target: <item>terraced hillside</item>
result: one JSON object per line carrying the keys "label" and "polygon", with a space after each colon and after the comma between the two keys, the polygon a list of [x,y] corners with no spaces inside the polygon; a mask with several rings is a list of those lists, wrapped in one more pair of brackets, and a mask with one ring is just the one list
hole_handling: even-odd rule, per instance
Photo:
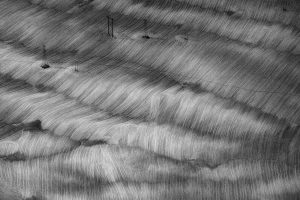
{"label": "terraced hillside", "polygon": [[0,0],[0,200],[88,200],[109,199],[200,200],[300,200],[300,1],[294,0]]}

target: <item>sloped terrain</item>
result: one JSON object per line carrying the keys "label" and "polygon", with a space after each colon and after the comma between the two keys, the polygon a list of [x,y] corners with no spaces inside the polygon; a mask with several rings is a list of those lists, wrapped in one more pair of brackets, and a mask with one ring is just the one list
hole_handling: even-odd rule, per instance
{"label": "sloped terrain", "polygon": [[[28,199],[49,200],[131,199],[171,199],[252,200],[279,199],[296,200],[300,198],[300,39],[300,3],[295,0],[242,0],[63,0],[0,0],[0,200]],[[108,27],[108,17],[114,21]]]}

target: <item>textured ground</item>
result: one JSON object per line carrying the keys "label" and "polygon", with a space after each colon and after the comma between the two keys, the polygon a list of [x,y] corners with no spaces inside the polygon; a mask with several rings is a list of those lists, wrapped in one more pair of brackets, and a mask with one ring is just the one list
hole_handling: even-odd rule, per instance
{"label": "textured ground", "polygon": [[[108,199],[155,199],[268,200],[300,200],[300,1],[294,0],[90,0],[0,0],[0,200],[85,200]],[[107,34],[107,15],[114,19],[114,39]],[[41,68],[46,63],[51,67],[46,69]]]}

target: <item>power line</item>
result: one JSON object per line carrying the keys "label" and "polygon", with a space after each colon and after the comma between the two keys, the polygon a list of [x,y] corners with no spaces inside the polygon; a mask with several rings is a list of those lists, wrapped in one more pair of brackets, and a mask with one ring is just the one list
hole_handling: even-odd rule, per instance
{"label": "power line", "polygon": [[[280,92],[276,92],[264,91],[256,90],[248,88],[241,87],[233,85],[228,85],[221,82],[217,82],[212,80],[209,80],[202,78],[199,79],[203,81],[209,82],[223,86],[232,87],[247,91],[249,91],[257,93],[263,93],[276,94],[280,94],[290,96],[297,96],[295,95],[288,95]],[[112,37],[112,39],[114,38],[113,27],[114,26],[113,23],[114,18],[107,16],[108,23],[107,21],[108,29],[108,35]],[[147,37],[147,39],[162,40],[169,40],[169,38],[167,37],[157,37],[155,38]],[[121,35],[123,36],[118,36],[118,38],[125,39],[136,40],[125,34]],[[46,57],[46,52],[45,45],[43,45],[43,57]],[[91,56],[93,57],[89,57],[89,59],[94,58],[104,58],[104,56],[100,57],[101,56]],[[146,32],[147,25],[147,21],[144,21],[144,26]],[[202,40],[189,39],[187,40],[197,42]],[[101,64],[104,66],[110,66],[114,67],[117,65],[113,65]],[[54,67],[50,67],[53,68],[65,69],[66,68]],[[137,65],[143,67],[145,67],[142,65]],[[13,61],[19,61],[17,60],[10,60]],[[265,79],[268,80],[273,80],[271,79]],[[166,76],[168,75],[163,74]],[[67,27],[66,27],[67,29],[69,28]],[[121,65],[125,63],[120,64]],[[111,28],[110,26],[111,23]],[[111,35],[110,33],[111,30]],[[29,61],[24,61],[27,62]],[[32,61],[35,62],[37,61]]]}
{"label": "power line", "polygon": [[[265,91],[255,90],[248,88],[241,87],[233,85],[227,85],[222,82],[217,82],[215,81],[202,78],[198,79],[204,81],[208,82],[212,82],[216,84],[218,84],[224,86],[228,86],[237,88],[247,91],[254,91],[258,93],[277,93],[282,94],[284,93],[277,92],[273,92]],[[101,56],[91,56],[93,57],[89,57],[89,59],[94,58],[104,58],[104,56],[100,57]],[[273,81],[272,79],[268,78],[266,78],[262,77],[262,79],[266,80]],[[103,64],[102,65],[107,66],[111,66],[113,67],[117,65],[107,65]],[[135,64],[136,65],[141,67],[145,67],[143,65]],[[124,64],[123,62],[121,65]],[[167,76],[166,74],[163,75]]]}
{"label": "power line", "polygon": [[[254,91],[264,93],[262,92],[269,93],[268,91],[263,91],[255,90],[247,88],[239,87],[240,86],[231,85],[231,87],[233,87],[241,89],[247,91]],[[218,84],[220,84],[224,86],[228,86],[230,85],[225,85],[224,83],[212,81],[212,80],[203,79],[199,79],[207,82],[212,82]],[[105,58],[105,56],[92,56],[87,59],[96,58]],[[46,57],[46,52],[45,45],[43,45],[43,57]],[[119,37],[119,38],[135,40],[128,36],[124,37]],[[262,79],[268,80],[272,80],[273,79],[265,78],[263,77]],[[137,65],[143,67],[145,66],[142,65]],[[278,92],[280,93],[278,94],[284,94],[282,93]],[[113,66],[117,66],[115,65],[110,65]],[[109,19],[110,19],[109,15],[108,18]],[[54,68],[58,68],[60,67],[56,67]],[[14,61],[16,60],[11,60]],[[165,76],[167,76],[166,74]],[[275,93],[277,93],[276,91]]]}
{"label": "power line", "polygon": [[[211,82],[218,85],[230,87],[238,88],[238,89],[252,92],[257,93],[277,94],[282,94],[282,96],[299,96],[295,94],[294,95],[292,94],[288,95],[284,93],[273,91],[274,92],[260,90],[256,90],[248,88],[241,87],[233,85],[229,85],[219,82],[211,80],[203,79],[205,78],[200,78],[200,80],[208,82]],[[8,59],[4,59],[6,60],[20,62],[34,63],[38,61],[28,61],[22,60]],[[117,66],[119,67],[126,63],[122,63],[118,65],[108,64],[100,64],[100,65],[109,67],[113,67]],[[61,69],[65,69],[67,68],[61,67],[50,67],[53,68]],[[85,73],[90,73],[94,75],[94,73],[87,71],[82,71]],[[189,85],[195,84],[196,83],[185,83]],[[144,67],[143,65],[140,65],[136,64],[139,66]]]}

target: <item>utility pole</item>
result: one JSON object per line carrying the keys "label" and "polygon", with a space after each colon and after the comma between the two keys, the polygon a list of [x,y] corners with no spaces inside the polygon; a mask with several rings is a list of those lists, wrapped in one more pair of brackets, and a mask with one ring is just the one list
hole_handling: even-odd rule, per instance
{"label": "utility pole", "polygon": [[150,36],[148,34],[148,28],[147,21],[148,20],[144,19],[144,23],[143,24],[144,28],[144,32],[145,32],[144,36],[141,37],[145,39],[150,39]]}
{"label": "utility pole", "polygon": [[108,35],[110,35],[110,18],[111,17],[107,16],[107,27]]}
{"label": "utility pole", "polygon": [[112,17],[111,20],[112,26],[111,24],[112,28],[111,26],[112,32],[112,38],[114,38],[114,28],[113,30],[114,24],[114,19]]}
{"label": "utility pole", "polygon": [[46,46],[44,44],[42,47],[42,52],[43,56],[42,54],[43,58],[44,59],[46,60]]}
{"label": "utility pole", "polygon": [[146,35],[148,35],[147,32],[148,32],[147,27],[147,21],[148,20],[144,19],[144,30]]}
{"label": "utility pole", "polygon": [[42,58],[45,62],[41,67],[44,69],[50,68],[49,64],[48,66],[46,59],[47,61],[47,56],[46,47],[47,46],[43,45],[42,50],[42,55],[43,53]]}
{"label": "utility pole", "polygon": [[114,35],[114,28],[113,30],[114,23],[114,19],[109,16],[107,16],[107,27],[108,35],[112,37],[113,39]]}

